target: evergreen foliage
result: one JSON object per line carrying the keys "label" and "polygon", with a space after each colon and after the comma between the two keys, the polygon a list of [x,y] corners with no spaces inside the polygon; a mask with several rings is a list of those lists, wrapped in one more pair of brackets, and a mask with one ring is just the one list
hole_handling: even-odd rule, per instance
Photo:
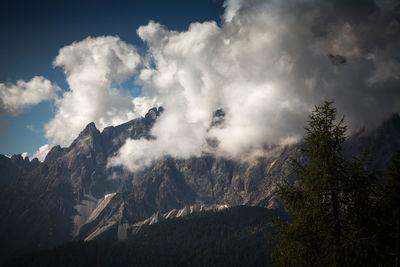
{"label": "evergreen foliage", "polygon": [[382,254],[385,258],[385,262],[390,266],[400,266],[400,151],[398,151],[393,158],[392,163],[388,169],[388,178],[384,183],[382,187],[382,192],[381,207],[382,215],[380,237],[381,245],[383,248]]}
{"label": "evergreen foliage", "polygon": [[268,250],[267,236],[272,230],[269,223],[274,216],[286,216],[281,212],[258,207],[239,206],[218,212],[210,211],[193,214],[180,218],[169,219],[143,228],[136,236],[129,240],[116,242],[101,242],[97,241],[68,243],[57,248],[50,250],[23,256],[11,261],[3,266],[56,266],[61,267],[72,266],[76,267],[107,266],[270,266]]}
{"label": "evergreen foliage", "polygon": [[336,109],[332,106],[332,102],[326,102],[321,106],[317,106],[310,116],[306,129],[305,142],[305,147],[302,151],[304,158],[304,163],[292,159],[292,165],[296,179],[294,184],[285,183],[279,186],[276,192],[278,197],[287,209],[293,220],[289,223],[281,220],[276,221],[279,229],[278,233],[274,240],[275,244],[272,254],[273,259],[276,266],[357,266],[362,265],[377,266],[380,261],[378,251],[379,247],[376,236],[379,210],[378,206],[379,198],[377,191],[378,185],[375,173],[371,173],[365,170],[365,159],[354,159],[351,163],[343,159],[342,150],[346,129],[343,118],[336,120]]}

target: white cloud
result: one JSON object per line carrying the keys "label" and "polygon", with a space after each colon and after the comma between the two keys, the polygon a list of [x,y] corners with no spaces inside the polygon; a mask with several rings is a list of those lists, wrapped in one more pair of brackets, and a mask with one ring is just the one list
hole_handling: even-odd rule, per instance
{"label": "white cloud", "polygon": [[[393,59],[400,46],[400,27],[390,10],[380,11],[373,1],[365,1],[354,6],[344,1],[294,0],[286,1],[274,0],[268,1],[254,0],[248,1],[230,0],[225,2],[226,10],[220,27],[214,22],[192,23],[187,31],[180,32],[170,31],[163,26],[152,21],[138,29],[137,33],[149,47],[145,68],[140,71],[139,78],[145,92],[165,107],[165,111],[152,130],[155,140],[128,140],[116,156],[110,159],[109,166],[121,165],[133,171],[149,165],[162,156],[188,157],[200,155],[204,152],[239,158],[245,154],[263,150],[266,145],[294,143],[302,134],[306,119],[313,106],[334,98],[339,111],[346,114],[351,129],[364,124],[373,124],[400,110],[399,75],[399,62]],[[224,126],[210,128],[213,111],[222,107],[226,113]],[[342,65],[335,65],[330,62],[328,54],[344,56],[347,62]],[[217,140],[218,148],[208,146],[209,139]]]}
{"label": "white cloud", "polygon": [[17,114],[21,112],[26,108],[37,104],[43,101],[51,100],[57,97],[57,93],[60,89],[59,87],[53,84],[48,80],[40,76],[36,76],[27,82],[22,80],[18,80],[15,84],[8,84],[0,83],[0,111],[8,113]]}
{"label": "white cloud", "polygon": [[63,47],[54,61],[54,66],[63,67],[70,90],[63,93],[63,97],[56,101],[56,116],[45,125],[46,136],[52,144],[69,145],[82,129],[89,123],[93,121],[100,130],[109,125],[120,124],[138,116],[134,110],[133,97],[124,92],[119,88],[118,84],[130,78],[135,72],[141,60],[134,47],[122,41],[118,37],[107,36],[94,38],[89,37],[82,41]]}
{"label": "white cloud", "polygon": [[51,145],[47,144],[46,144],[42,146],[38,149],[38,150],[33,156],[33,158],[37,158],[42,162],[43,162],[47,154],[51,149]]}
{"label": "white cloud", "polygon": [[240,8],[243,4],[244,1],[242,0],[226,0],[223,5],[225,9],[225,11],[223,17],[226,22],[231,22],[231,21],[236,15],[236,13]]}
{"label": "white cloud", "polygon": [[26,157],[28,157],[28,153],[27,152],[23,152],[21,155],[24,160]]}

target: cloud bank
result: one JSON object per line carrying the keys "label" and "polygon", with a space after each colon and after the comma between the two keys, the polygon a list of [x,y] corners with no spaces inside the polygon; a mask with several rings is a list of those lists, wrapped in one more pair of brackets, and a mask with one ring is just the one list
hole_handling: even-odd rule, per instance
{"label": "cloud bank", "polygon": [[[399,60],[400,36],[399,14],[393,1],[331,1],[309,0],[305,1],[289,0],[251,1],[229,0],[224,3],[226,10],[220,27],[214,22],[192,23],[187,31],[180,32],[172,31],[153,21],[137,30],[138,35],[148,46],[148,64],[140,73],[139,78],[148,94],[153,95],[164,105],[165,111],[152,131],[155,140],[129,140],[109,162],[110,166],[121,165],[133,172],[165,155],[180,157],[198,156],[205,152],[239,158],[246,154],[263,150],[266,145],[293,143],[302,135],[307,116],[314,106],[320,104],[325,100],[335,100],[339,111],[345,114],[351,130],[366,125],[374,125],[394,113],[400,111],[400,64]],[[210,128],[213,113],[221,107],[226,114],[223,126]]]}
{"label": "cloud bank", "polygon": [[[268,146],[290,144],[300,139],[310,111],[325,100],[334,100],[340,113],[346,114],[350,130],[365,126],[373,126],[400,110],[400,6],[397,1],[381,0],[330,1],[326,0],[228,0],[224,2],[225,11],[219,24],[213,21],[191,24],[187,30],[180,32],[170,30],[153,20],[137,29],[137,34],[149,46],[146,54],[140,57],[134,47],[122,41],[117,37],[105,37],[89,38],[62,48],[54,61],[54,66],[63,67],[69,87],[56,102],[56,116],[44,127],[49,143],[39,149],[38,154],[43,158],[52,144],[68,145],[91,120],[101,129],[109,125],[116,125],[137,117],[153,105],[162,105],[165,110],[152,129],[153,140],[128,140],[116,155],[109,159],[109,166],[121,166],[132,171],[148,166],[161,157],[168,155],[179,158],[185,158],[209,153],[219,156],[236,158],[263,153]],[[118,85],[132,77],[137,85],[141,87],[142,94],[136,98]],[[225,117],[215,124],[215,110],[223,110]]]}

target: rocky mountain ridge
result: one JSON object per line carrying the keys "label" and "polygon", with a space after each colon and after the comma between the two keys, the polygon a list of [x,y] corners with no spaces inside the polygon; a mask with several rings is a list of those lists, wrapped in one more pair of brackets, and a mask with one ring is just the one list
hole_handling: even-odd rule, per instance
{"label": "rocky mountain ridge", "polygon": [[[145,116],[117,126],[110,126],[100,132],[93,123],[88,124],[70,146],[64,149],[59,146],[53,147],[42,164],[37,161],[23,161],[16,155],[14,159],[15,163],[0,157],[0,166],[10,170],[11,175],[1,177],[9,182],[1,189],[0,200],[0,235],[3,239],[1,259],[15,256],[28,251],[46,248],[75,239],[79,240],[106,239],[113,240],[125,238],[136,231],[140,226],[181,213],[218,207],[244,205],[258,205],[271,208],[277,205],[272,194],[276,184],[291,176],[288,158],[298,157],[301,144],[273,149],[263,156],[246,161],[239,161],[207,155],[185,159],[165,157],[143,171],[132,173],[118,167],[106,168],[107,159],[115,153],[124,143],[126,139],[152,138],[150,131],[157,118],[162,115],[162,108],[152,108]],[[349,155],[355,155],[364,148],[369,147],[376,166],[385,166],[396,150],[400,148],[400,118],[395,115],[376,129],[360,132],[350,137],[345,148]],[[217,125],[223,124],[224,110],[217,110],[213,122]]]}
{"label": "rocky mountain ridge", "polygon": [[0,187],[4,187],[9,185],[9,184],[14,182],[21,176],[26,173],[31,171],[36,168],[39,164],[38,158],[34,158],[31,162],[28,157],[23,158],[21,155],[15,155],[8,157],[4,155],[0,155],[0,174],[1,172],[0,181]]}

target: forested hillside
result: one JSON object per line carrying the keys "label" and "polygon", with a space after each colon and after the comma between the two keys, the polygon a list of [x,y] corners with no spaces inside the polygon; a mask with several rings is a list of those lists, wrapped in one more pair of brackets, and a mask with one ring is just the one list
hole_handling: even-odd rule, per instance
{"label": "forested hillside", "polygon": [[239,266],[270,266],[268,236],[272,230],[270,223],[274,216],[284,216],[284,213],[259,207],[238,206],[218,212],[209,211],[192,214],[185,217],[170,219],[145,227],[133,238],[125,241],[111,242],[102,241],[80,242],[74,242],[63,245],[54,249],[24,256],[14,260],[4,265],[9,267],[14,266],[58,266],[63,267],[72,266],[76,267],[105,266]]}

